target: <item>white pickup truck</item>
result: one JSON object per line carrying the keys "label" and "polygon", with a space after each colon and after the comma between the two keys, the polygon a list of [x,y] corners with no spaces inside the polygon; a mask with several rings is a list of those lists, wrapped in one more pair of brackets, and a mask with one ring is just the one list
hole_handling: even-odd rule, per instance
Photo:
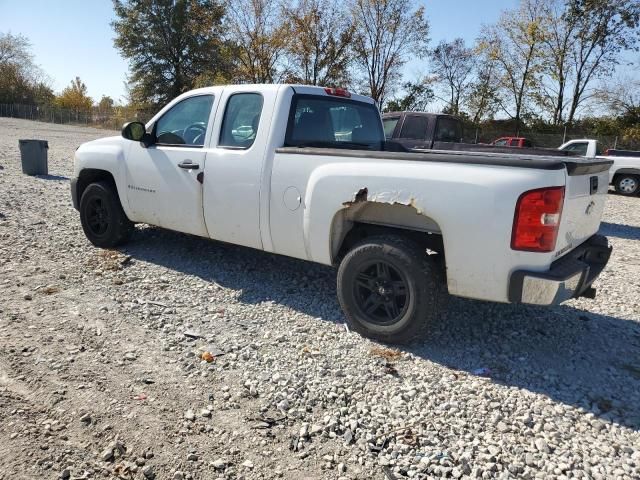
{"label": "white pickup truck", "polygon": [[622,195],[629,196],[634,196],[640,194],[640,152],[622,150],[608,149],[603,154],[597,140],[591,139],[575,139],[567,142],[560,146],[559,150],[569,151],[590,158],[597,158],[605,160],[609,160],[613,162],[609,172],[609,183],[614,186],[615,190]]}
{"label": "white pickup truck", "polygon": [[605,202],[610,162],[582,158],[439,151],[411,153],[385,151],[385,139],[380,115],[372,99],[339,89],[286,85],[244,85],[204,88],[188,92],[173,100],[145,125],[135,122],[124,125],[121,137],[104,138],[81,145],[76,152],[71,194],[86,236],[96,247],[111,248],[127,241],[135,223],[142,223],[338,267],[337,292],[350,326],[365,335],[391,342],[411,342],[437,314],[448,289],[449,294],[491,301],[551,305],[579,296],[595,296],[591,285],[609,260],[610,248],[606,238],[597,235]]}

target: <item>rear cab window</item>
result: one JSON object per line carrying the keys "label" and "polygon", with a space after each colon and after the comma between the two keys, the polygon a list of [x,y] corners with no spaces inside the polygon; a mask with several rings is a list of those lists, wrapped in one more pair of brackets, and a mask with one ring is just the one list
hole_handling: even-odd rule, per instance
{"label": "rear cab window", "polygon": [[400,134],[400,138],[419,140],[425,140],[427,133],[428,121],[428,117],[415,115],[407,115],[404,120]]}
{"label": "rear cab window", "polygon": [[381,150],[384,142],[384,134],[378,110],[375,105],[350,99],[315,95],[297,94],[293,96],[285,140],[285,146],[357,149]]}
{"label": "rear cab window", "polygon": [[584,142],[579,142],[566,146],[565,150],[569,151],[574,152],[578,155],[582,156],[586,156],[588,147],[588,143]]}
{"label": "rear cab window", "polygon": [[456,118],[439,117],[437,121],[434,137],[434,141],[441,142],[452,142],[454,143],[462,141],[462,129],[461,124]]}

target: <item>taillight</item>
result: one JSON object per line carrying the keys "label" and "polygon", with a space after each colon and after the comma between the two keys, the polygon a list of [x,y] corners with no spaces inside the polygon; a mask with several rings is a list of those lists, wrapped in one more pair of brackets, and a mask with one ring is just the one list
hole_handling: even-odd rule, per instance
{"label": "taillight", "polygon": [[329,95],[350,98],[351,96],[350,92],[343,88],[324,88],[325,92]]}
{"label": "taillight", "polygon": [[540,252],[552,252],[555,248],[563,205],[565,187],[551,187],[533,190],[523,193],[519,198],[516,204],[511,243],[511,249],[518,250]]}

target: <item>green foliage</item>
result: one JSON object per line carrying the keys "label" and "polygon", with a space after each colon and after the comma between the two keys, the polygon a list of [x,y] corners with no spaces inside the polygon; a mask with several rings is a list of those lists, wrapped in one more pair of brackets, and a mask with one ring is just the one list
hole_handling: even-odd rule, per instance
{"label": "green foliage", "polygon": [[441,98],[447,102],[445,109],[446,113],[457,115],[461,114],[461,102],[470,92],[474,86],[474,73],[476,65],[476,58],[472,48],[467,48],[462,38],[457,38],[450,42],[441,41],[429,54],[431,72],[434,76],[434,81],[440,86],[440,90],[444,92]]}
{"label": "green foliage", "polygon": [[285,72],[282,64],[287,46],[292,40],[289,25],[284,22],[276,0],[235,0],[227,13],[227,19],[228,35],[231,40],[231,56],[234,60],[233,71],[234,80],[249,83],[273,83],[281,80]]}
{"label": "green foliage", "polygon": [[130,60],[131,100],[135,103],[155,105],[161,105],[195,86],[196,79],[204,75],[226,73],[229,68],[229,62],[224,56],[221,21],[224,13],[223,6],[214,0],[114,0],[114,8],[117,18],[112,24],[116,34],[114,43],[123,56]]}
{"label": "green foliage", "polygon": [[355,26],[355,32],[353,42],[354,64],[368,93],[381,107],[384,103],[401,81],[401,68],[409,59],[422,58],[427,54],[429,26],[423,6],[415,8],[412,0],[352,0],[350,7]]}
{"label": "green foliage", "polygon": [[434,100],[434,93],[431,87],[424,82],[408,82],[403,85],[405,96],[388,101],[384,110],[385,112],[404,111],[422,111],[426,110],[427,105]]}
{"label": "green foliage", "polygon": [[291,71],[287,80],[293,83],[339,87],[348,85],[350,80],[349,68],[352,54],[350,46],[354,33],[354,25],[344,11],[334,8],[330,0],[301,0],[296,7],[285,7],[284,17],[290,29],[287,52],[291,65]]}
{"label": "green foliage", "polygon": [[99,102],[98,101],[97,107],[99,112],[110,114],[114,109],[114,100],[110,97],[105,95],[104,94]]}
{"label": "green foliage", "polygon": [[6,34],[0,33],[0,103],[15,103],[29,105],[39,105],[51,103],[53,96],[53,92],[47,84],[39,67],[35,64],[30,50],[31,46],[27,38],[21,35]]}
{"label": "green foliage", "polygon": [[535,82],[536,75],[541,67],[541,61],[540,52],[544,34],[542,26],[543,16],[540,6],[543,0],[522,0],[517,9],[510,11],[504,11],[496,24],[484,28],[479,43],[481,47],[481,53],[494,65],[495,73],[501,94],[495,97],[501,111],[515,120],[515,129],[514,134],[518,134],[520,122],[529,107],[530,92]]}
{"label": "green foliage", "polygon": [[90,111],[93,105],[93,100],[88,95],[86,86],[79,77],[76,77],[69,86],[64,89],[60,95],[55,98],[55,103],[57,107],[79,111]]}

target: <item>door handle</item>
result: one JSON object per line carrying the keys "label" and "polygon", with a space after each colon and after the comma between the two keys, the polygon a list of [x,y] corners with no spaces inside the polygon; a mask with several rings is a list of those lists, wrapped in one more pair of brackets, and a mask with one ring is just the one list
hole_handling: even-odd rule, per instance
{"label": "door handle", "polygon": [[199,164],[194,163],[190,160],[184,160],[184,161],[178,164],[178,167],[189,170],[199,169]]}

